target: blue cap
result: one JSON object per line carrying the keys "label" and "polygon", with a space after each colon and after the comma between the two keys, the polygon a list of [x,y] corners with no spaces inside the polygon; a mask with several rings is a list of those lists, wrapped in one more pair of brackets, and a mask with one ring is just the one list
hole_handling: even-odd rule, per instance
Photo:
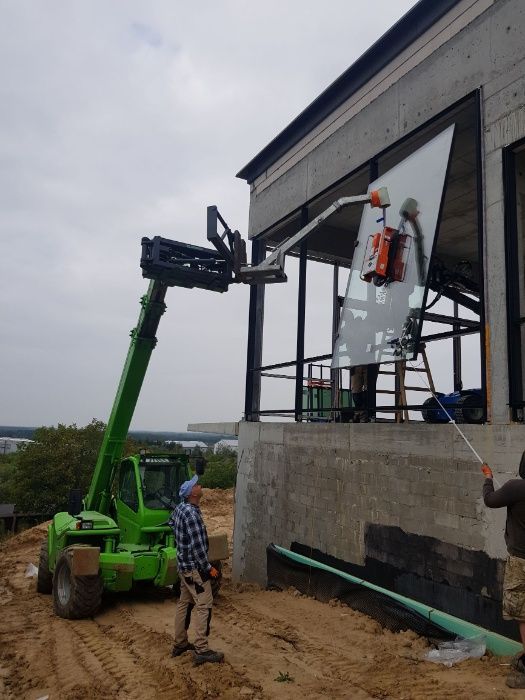
{"label": "blue cap", "polygon": [[193,487],[197,484],[198,480],[198,476],[196,473],[190,480],[186,481],[180,486],[179,493],[179,497],[184,499],[189,496]]}

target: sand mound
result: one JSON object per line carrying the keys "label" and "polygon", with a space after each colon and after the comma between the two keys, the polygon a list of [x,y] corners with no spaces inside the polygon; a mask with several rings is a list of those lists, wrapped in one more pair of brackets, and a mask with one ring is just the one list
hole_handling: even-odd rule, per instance
{"label": "sand mound", "polygon": [[[420,660],[427,644],[411,631],[393,635],[365,616],[340,605],[323,604],[290,591],[265,591],[252,584],[230,584],[230,567],[225,565],[225,583],[214,609],[211,644],[226,653],[225,664],[193,668],[189,654],[172,660],[171,656],[174,598],[168,594],[107,596],[99,614],[93,620],[67,621],[54,617],[50,596],[36,594],[34,580],[25,578],[27,563],[37,563],[39,546],[46,529],[41,525],[4,542],[0,549],[0,697],[10,700],[35,700],[49,694],[50,700],[146,699],[265,698],[271,699],[320,698],[390,698],[412,700],[452,698],[456,700],[503,700],[517,695],[503,686],[508,668],[501,659],[471,660],[449,670]],[[226,531],[231,535],[233,519],[233,491],[205,491],[202,505],[210,532]]]}

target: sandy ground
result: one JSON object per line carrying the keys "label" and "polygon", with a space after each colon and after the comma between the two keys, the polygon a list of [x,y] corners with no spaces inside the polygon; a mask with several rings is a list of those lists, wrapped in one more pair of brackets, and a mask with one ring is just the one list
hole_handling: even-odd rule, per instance
{"label": "sandy ground", "polygon": [[[226,653],[225,663],[193,668],[190,653],[176,659],[170,657],[175,598],[163,592],[108,597],[94,620],[66,621],[53,616],[51,597],[35,593],[35,579],[24,578],[28,562],[37,564],[38,550],[45,528],[40,526],[22,533],[0,547],[0,697],[9,700],[42,698],[72,700],[115,698],[119,700],[233,698],[348,698],[355,700],[371,698],[414,699],[495,700],[520,697],[522,691],[511,691],[504,686],[508,659],[486,658],[467,661],[450,669],[421,660],[427,643],[409,631],[399,634],[383,631],[375,621],[340,605],[323,604],[292,592],[265,591],[248,584],[231,584],[229,562],[225,567],[225,582],[214,609],[211,644]],[[225,530],[231,535],[233,516],[233,492],[204,491],[203,508],[210,532]]]}

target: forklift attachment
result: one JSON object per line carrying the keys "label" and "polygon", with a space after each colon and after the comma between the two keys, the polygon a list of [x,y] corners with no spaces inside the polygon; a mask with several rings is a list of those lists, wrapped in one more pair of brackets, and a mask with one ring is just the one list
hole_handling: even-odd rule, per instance
{"label": "forklift attachment", "polygon": [[169,286],[176,286],[190,288],[199,288],[211,291],[225,292],[232,281],[233,260],[227,259],[219,251],[163,238],[158,235],[151,239],[144,237],[141,242],[142,246],[141,265],[143,277],[160,281]]}

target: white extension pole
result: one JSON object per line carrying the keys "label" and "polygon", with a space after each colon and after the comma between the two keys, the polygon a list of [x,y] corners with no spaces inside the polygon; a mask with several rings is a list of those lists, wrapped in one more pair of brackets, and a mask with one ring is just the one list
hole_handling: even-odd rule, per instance
{"label": "white extension pole", "polygon": [[[480,456],[474,448],[463,432],[459,427],[455,421],[450,415],[434,392],[432,390],[428,382],[425,382],[423,378],[421,377],[419,372],[416,372],[417,375],[421,380],[437,402],[446,415],[449,417],[449,422],[452,423],[463,439],[475,456],[479,462],[483,465],[485,462]],[[499,487],[501,486],[497,480],[497,479],[493,477],[494,483]]]}

